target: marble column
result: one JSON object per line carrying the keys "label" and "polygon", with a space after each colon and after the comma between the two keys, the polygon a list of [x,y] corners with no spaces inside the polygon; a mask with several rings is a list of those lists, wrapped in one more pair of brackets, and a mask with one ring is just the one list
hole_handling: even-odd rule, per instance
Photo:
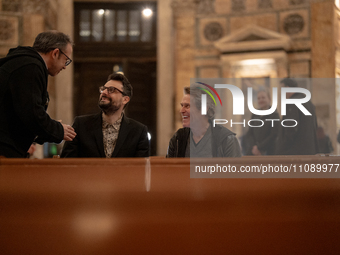
{"label": "marble column", "polygon": [[181,122],[180,113],[179,115],[180,107],[180,103],[182,99],[183,95],[183,88],[186,86],[190,86],[190,78],[195,78],[195,65],[194,60],[195,38],[195,26],[196,24],[195,19],[196,7],[197,1],[193,0],[173,0],[172,6],[174,14],[175,38],[175,107],[175,113],[174,113],[176,125],[176,129],[182,127]]}
{"label": "marble column", "polygon": [[172,0],[162,0],[157,2],[158,9],[157,22],[158,26],[157,35],[157,105],[157,129],[157,155],[164,156],[167,152],[168,143],[174,132],[173,128],[174,124],[173,112],[174,80],[174,59],[173,54],[174,50],[173,47],[174,43],[173,36],[173,18],[171,6]]}
{"label": "marble column", "polygon": [[[335,21],[335,28],[337,32],[336,35],[336,79],[336,111],[337,129],[338,133],[340,129],[340,5],[340,1],[336,7],[334,19]],[[340,154],[340,143],[337,143],[337,146],[335,146],[338,150],[338,154]]]}
{"label": "marble column", "polygon": [[[335,48],[334,17],[334,1],[326,1],[322,2],[311,2],[311,14],[312,60],[312,78],[333,78],[335,77],[335,57],[336,53]],[[332,83],[329,79],[323,83],[320,79],[318,79],[313,81],[312,100],[316,106],[317,113],[321,112],[324,118],[318,121],[325,126],[330,137],[333,145],[337,144],[336,139],[337,130],[336,126],[336,92],[335,79]]]}
{"label": "marble column", "polygon": [[[68,67],[55,77],[56,104],[56,114],[55,118],[58,120],[62,120],[64,124],[72,124],[74,116],[73,115],[73,62]],[[73,40],[73,29],[74,25],[73,12],[73,0],[59,0],[58,3],[58,13],[59,13],[57,26],[57,30],[69,35]],[[72,59],[74,57],[68,56]]]}
{"label": "marble column", "polygon": [[22,45],[28,46],[32,46],[34,42],[35,38],[39,33],[43,32],[45,28],[44,21],[44,17],[40,14],[23,14],[23,28]]}

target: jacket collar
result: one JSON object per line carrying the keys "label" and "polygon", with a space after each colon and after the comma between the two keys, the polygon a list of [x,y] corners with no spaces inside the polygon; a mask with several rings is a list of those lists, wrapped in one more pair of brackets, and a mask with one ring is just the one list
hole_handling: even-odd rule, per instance
{"label": "jacket collar", "polygon": [[93,129],[93,133],[95,137],[96,143],[101,157],[106,157],[105,155],[103,141],[102,123],[102,114],[101,112],[95,115],[92,123],[94,124]]}

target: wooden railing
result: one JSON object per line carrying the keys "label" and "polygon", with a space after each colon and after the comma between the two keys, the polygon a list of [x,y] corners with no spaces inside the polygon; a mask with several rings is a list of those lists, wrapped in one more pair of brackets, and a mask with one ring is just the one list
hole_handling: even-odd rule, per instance
{"label": "wooden railing", "polygon": [[[149,159],[47,159],[41,160],[19,159],[0,159],[0,254],[191,254],[340,254],[340,178],[311,179],[305,178],[268,179],[264,178],[238,178],[196,179],[190,177],[190,159],[164,159],[157,156]],[[252,165],[269,162],[287,164],[307,164],[313,162],[321,164],[340,164],[340,157],[303,156],[305,157],[245,157],[238,159],[228,159],[229,164],[240,165]],[[225,162],[221,159],[204,159],[207,163]]]}

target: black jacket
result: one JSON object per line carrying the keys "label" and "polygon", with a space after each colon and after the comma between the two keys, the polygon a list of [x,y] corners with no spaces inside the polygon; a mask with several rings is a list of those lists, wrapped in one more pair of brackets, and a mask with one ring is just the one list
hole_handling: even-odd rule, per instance
{"label": "black jacket", "polygon": [[46,112],[48,100],[49,100],[47,89],[48,75],[48,71],[44,61],[37,51],[30,47],[19,47],[11,49],[5,58],[0,59],[0,118],[1,122],[0,129],[0,154],[9,157],[25,157],[30,146],[35,141],[39,143],[48,142],[60,143],[63,139],[64,134],[63,127],[59,122],[52,120]]}
{"label": "black jacket", "polygon": [[[214,127],[210,126],[209,128],[212,128],[212,137],[213,137],[212,141],[213,157],[241,157],[241,151],[239,143],[234,133],[222,126],[217,125]],[[186,148],[190,145],[187,145],[190,134],[190,128],[180,128],[174,135],[170,140],[168,150],[167,157],[171,158],[174,157],[185,157]]]}
{"label": "black jacket", "polygon": [[[61,155],[61,157],[79,158],[82,157],[106,157],[104,150],[102,126],[102,113],[97,113],[99,114],[80,116],[75,118],[73,126],[77,135],[72,141],[65,142]],[[132,119],[123,116],[115,148],[112,154],[112,157],[149,157],[149,143],[147,135],[147,127],[144,125]]]}
{"label": "black jacket", "polygon": [[[275,144],[278,137],[279,127],[280,129],[280,117],[277,111],[276,111],[269,115],[260,116],[255,114],[252,115],[251,119],[259,119],[263,121],[264,125],[261,127],[249,127],[247,134],[244,137],[242,143],[245,147],[244,149],[247,155],[253,155],[252,150],[253,146],[257,145],[257,146],[260,151],[262,155],[275,155]],[[279,121],[266,121],[266,119],[278,119]],[[260,125],[257,122],[256,125]]]}
{"label": "black jacket", "polygon": [[[302,105],[313,115],[305,115],[294,104],[287,104],[286,114],[283,118],[283,120],[293,119],[299,123],[294,127],[283,127],[281,124],[280,128],[278,140],[276,146],[276,155],[313,155],[319,153],[319,148],[318,144],[316,130],[317,132],[317,120],[314,105],[310,101]],[[296,98],[304,98],[304,95],[300,93],[296,93],[292,95],[291,99]],[[295,123],[286,121],[284,125],[292,125]]]}

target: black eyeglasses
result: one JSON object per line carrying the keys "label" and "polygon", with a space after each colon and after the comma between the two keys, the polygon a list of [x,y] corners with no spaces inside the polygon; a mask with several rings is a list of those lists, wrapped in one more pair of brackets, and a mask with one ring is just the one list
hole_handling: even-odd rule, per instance
{"label": "black eyeglasses", "polygon": [[68,66],[70,63],[71,65],[72,59],[70,59],[60,48],[59,51],[65,56],[66,56],[67,59],[65,63],[65,66]]}
{"label": "black eyeglasses", "polygon": [[126,94],[122,91],[115,87],[112,86],[108,87],[103,86],[99,87],[99,92],[102,93],[103,93],[103,92],[106,88],[109,94],[113,93],[117,93],[119,92],[123,95],[125,96]]}

